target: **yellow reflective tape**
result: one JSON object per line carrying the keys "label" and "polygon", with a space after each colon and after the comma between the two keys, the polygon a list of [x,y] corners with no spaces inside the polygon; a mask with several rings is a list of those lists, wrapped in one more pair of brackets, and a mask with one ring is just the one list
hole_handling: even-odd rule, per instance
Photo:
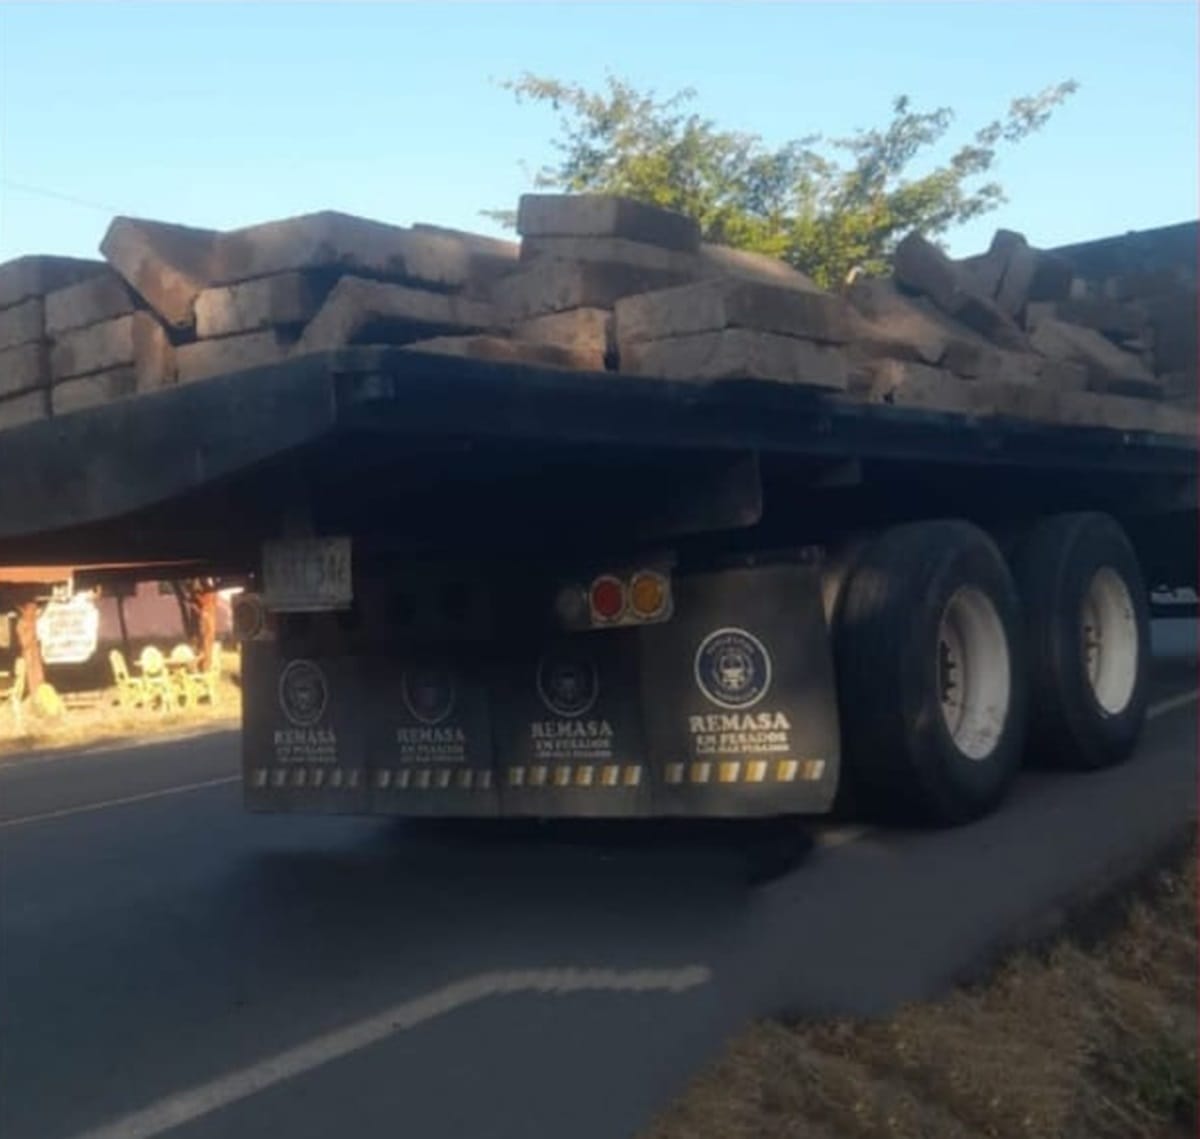
{"label": "yellow reflective tape", "polygon": [[575,772],[575,782],[577,786],[590,787],[593,783],[594,769],[592,765],[580,765]]}
{"label": "yellow reflective tape", "polygon": [[402,768],[397,772],[394,785],[396,789],[405,790],[409,788],[412,772],[406,768]]}
{"label": "yellow reflective tape", "polygon": [[259,788],[265,787],[267,782],[268,773],[265,768],[257,768],[252,775],[252,786]]}
{"label": "yellow reflective tape", "polygon": [[624,785],[627,787],[635,787],[640,784],[642,773],[642,767],[639,765],[627,765],[624,769]]}
{"label": "yellow reflective tape", "polygon": [[666,784],[682,784],[684,777],[685,765],[682,763],[674,762],[666,765],[664,775]]}
{"label": "yellow reflective tape", "polygon": [[766,761],[762,760],[752,760],[747,762],[745,777],[747,782],[756,783],[760,783],[764,781],[766,776],[768,766]]}
{"label": "yellow reflective tape", "polygon": [[390,770],[380,770],[376,772],[376,786],[380,789],[386,789],[391,785],[392,773]]}
{"label": "yellow reflective tape", "polygon": [[807,777],[813,780],[817,780],[822,777],[826,766],[826,762],[823,758],[810,761],[811,767],[811,774]]}
{"label": "yellow reflective tape", "polygon": [[319,767],[312,772],[311,785],[315,788],[319,788],[325,783],[326,771]]}
{"label": "yellow reflective tape", "polygon": [[436,785],[438,789],[448,789],[451,783],[452,773],[449,769],[439,769],[436,773]]}
{"label": "yellow reflective tape", "polygon": [[508,769],[508,785],[514,787],[519,787],[525,784],[525,768],[522,766],[513,766]]}
{"label": "yellow reflective tape", "polygon": [[430,787],[431,779],[431,772],[427,769],[423,768],[415,771],[415,784],[418,789],[425,790]]}
{"label": "yellow reflective tape", "polygon": [[456,784],[459,789],[469,790],[472,786],[474,773],[471,769],[461,769],[456,774]]}
{"label": "yellow reflective tape", "polygon": [[790,782],[796,779],[800,766],[799,761],[788,759],[782,759],[777,761],[776,766],[776,780],[780,782]]}
{"label": "yellow reflective tape", "polygon": [[291,782],[294,787],[304,787],[306,783],[306,771],[302,768],[293,769]]}
{"label": "yellow reflective tape", "polygon": [[710,779],[712,767],[712,763],[707,761],[698,761],[691,764],[689,775],[691,783],[707,783]]}
{"label": "yellow reflective tape", "polygon": [[603,766],[601,773],[601,784],[605,787],[617,787],[620,780],[620,766],[613,764]]}
{"label": "yellow reflective tape", "polygon": [[554,785],[561,788],[569,786],[572,778],[572,768],[568,765],[560,765],[555,768],[554,775]]}
{"label": "yellow reflective tape", "polygon": [[476,789],[481,790],[490,790],[492,781],[492,774],[490,770],[479,771],[475,784]]}
{"label": "yellow reflective tape", "polygon": [[536,765],[530,768],[529,777],[530,784],[534,786],[544,786],[547,780],[548,772],[548,767],[545,765]]}
{"label": "yellow reflective tape", "polygon": [[720,783],[728,784],[737,782],[741,769],[741,761],[723,761],[719,764],[718,771],[718,778]]}

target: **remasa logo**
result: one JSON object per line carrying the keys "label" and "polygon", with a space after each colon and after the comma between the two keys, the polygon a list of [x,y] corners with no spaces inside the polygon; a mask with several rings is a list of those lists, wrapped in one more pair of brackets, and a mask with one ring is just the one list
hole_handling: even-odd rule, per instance
{"label": "remasa logo", "polygon": [[536,676],[537,692],[544,705],[552,712],[562,717],[573,718],[581,716],[592,708],[598,696],[598,679],[596,669],[591,660],[585,657],[564,652],[551,652],[544,655],[539,663]]}
{"label": "remasa logo", "polygon": [[412,717],[421,723],[430,726],[439,724],[448,718],[453,710],[456,697],[455,679],[450,671],[439,667],[423,667],[404,671],[401,680],[401,693],[405,706]]}
{"label": "remasa logo", "polygon": [[772,678],[771,658],[761,641],[745,630],[728,627],[712,631],[700,644],[694,659],[694,674],[697,685],[706,698],[719,707],[730,709],[745,709],[757,704],[768,692]]}
{"label": "remasa logo", "polygon": [[280,707],[288,721],[297,727],[310,727],[320,721],[325,712],[328,702],[328,686],[322,670],[313,662],[306,660],[293,660],[284,669],[279,679],[278,692]]}

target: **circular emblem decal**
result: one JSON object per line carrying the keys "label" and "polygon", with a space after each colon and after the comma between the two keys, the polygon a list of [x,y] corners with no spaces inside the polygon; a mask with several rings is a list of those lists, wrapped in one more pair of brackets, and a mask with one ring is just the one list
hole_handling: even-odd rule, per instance
{"label": "circular emblem decal", "polygon": [[537,669],[537,688],[540,698],[550,711],[564,717],[579,717],[592,707],[598,695],[598,680],[594,664],[586,657],[563,652],[557,652],[544,655]]}
{"label": "circular emblem decal", "polygon": [[454,678],[450,671],[437,667],[422,667],[405,671],[401,680],[401,691],[405,706],[413,718],[426,725],[435,725],[445,720],[452,712],[456,696],[456,688]]}
{"label": "circular emblem decal", "polygon": [[744,630],[736,628],[723,628],[710,633],[699,646],[694,663],[696,684],[709,700],[720,707],[731,709],[745,709],[757,703],[767,694],[772,678],[770,656],[760,640]]}
{"label": "circular emblem decal", "polygon": [[318,722],[324,714],[328,700],[328,687],[324,676],[318,665],[306,660],[294,660],[285,667],[279,681],[279,703],[286,717],[294,726],[308,727]]}

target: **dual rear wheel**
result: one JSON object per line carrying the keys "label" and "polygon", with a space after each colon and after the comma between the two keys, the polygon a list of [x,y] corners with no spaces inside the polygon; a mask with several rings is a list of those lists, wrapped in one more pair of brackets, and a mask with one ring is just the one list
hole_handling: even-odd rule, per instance
{"label": "dual rear wheel", "polygon": [[1071,514],[1044,519],[1019,541],[1008,559],[981,529],[961,521],[932,521],[899,526],[882,533],[859,554],[843,580],[834,615],[834,642],[848,793],[855,808],[870,814],[953,824],[990,812],[1007,792],[1024,758],[1072,768],[1096,768],[1118,762],[1131,753],[1145,714],[1149,611],[1136,557],[1118,524],[1103,514]]}

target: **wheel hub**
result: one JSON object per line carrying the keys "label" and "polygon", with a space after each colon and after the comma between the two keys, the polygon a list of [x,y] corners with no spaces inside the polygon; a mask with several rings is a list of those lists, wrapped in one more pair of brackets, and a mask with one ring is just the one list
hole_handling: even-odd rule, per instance
{"label": "wheel hub", "polygon": [[1130,704],[1136,684],[1140,649],[1137,622],[1131,595],[1122,577],[1112,567],[1101,567],[1093,576],[1084,595],[1080,618],[1081,651],[1085,674],[1093,695],[1102,710],[1109,715],[1118,715]]}
{"label": "wheel hub", "polygon": [[938,683],[943,720],[956,746],[970,759],[984,760],[996,749],[1006,723],[1011,694],[1011,660],[1003,625],[993,603],[982,590],[964,585],[946,603],[939,626],[938,645]]}

